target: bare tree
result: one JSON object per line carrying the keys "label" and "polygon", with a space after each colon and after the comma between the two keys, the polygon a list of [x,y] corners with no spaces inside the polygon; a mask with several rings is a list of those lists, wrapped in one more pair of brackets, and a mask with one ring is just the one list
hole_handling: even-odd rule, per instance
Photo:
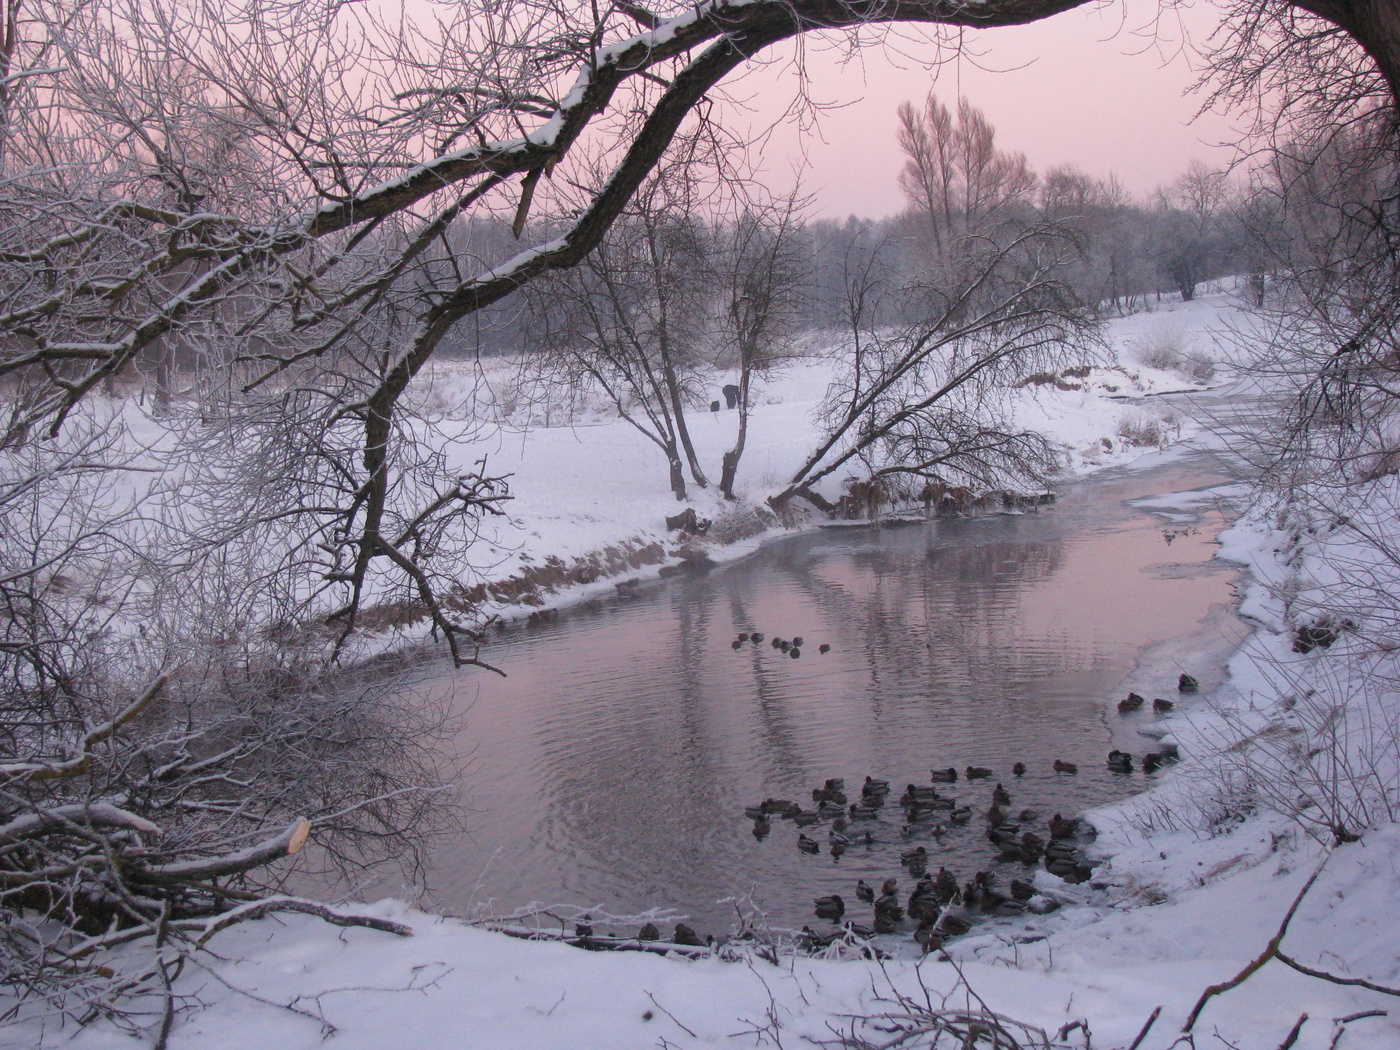
{"label": "bare tree", "polygon": [[[284,907],[311,912],[348,924],[362,921],[299,898],[275,897],[293,869],[273,862],[296,855],[324,886],[353,885],[365,864],[393,861],[417,877],[425,846],[454,820],[445,787],[455,775],[436,747],[444,711],[410,692],[406,682],[341,680],[327,674],[315,650],[286,635],[274,648],[238,632],[235,619],[245,593],[266,589],[256,572],[163,581],[147,564],[180,530],[156,509],[175,494],[164,474],[155,474],[123,442],[118,419],[73,426],[48,449],[33,445],[6,453],[4,483],[0,485],[0,608],[0,913],[0,983],[16,994],[13,1010],[129,1020],[129,997],[152,992],[173,1010],[168,980],[183,958],[225,925],[221,913],[249,916]],[[110,969],[101,959],[104,949],[152,935],[167,949],[162,961],[145,970]],[[173,601],[173,589],[219,593],[231,600],[223,617]]]}
{"label": "bare tree", "polygon": [[707,309],[712,287],[713,262],[711,230],[696,206],[696,183],[677,166],[664,169],[638,193],[595,251],[578,267],[542,284],[532,295],[544,340],[552,347],[544,367],[565,374],[567,383],[592,385],[603,391],[621,417],[655,444],[667,459],[670,486],[678,501],[687,498],[686,465],[694,482],[702,487],[708,484],[691,437],[686,412],[697,407],[701,367],[707,363]]}
{"label": "bare tree", "polygon": [[731,363],[737,372],[738,425],[734,444],[723,453],[719,489],[725,497],[733,500],[735,480],[747,439],[752,381],[781,359],[784,340],[794,331],[808,270],[797,241],[800,231],[797,213],[801,204],[795,193],[779,200],[757,204],[746,200],[742,212],[718,231],[725,242],[717,253],[720,269],[720,345],[724,363]]}
{"label": "bare tree", "polygon": [[932,258],[948,265],[957,265],[964,243],[986,235],[993,227],[1024,216],[1033,200],[1037,180],[1023,154],[1000,150],[995,143],[995,132],[983,114],[966,99],[959,99],[956,116],[930,91],[922,113],[906,102],[899,107],[899,142],[908,159],[899,180],[912,209],[923,224]]}
{"label": "bare tree", "polygon": [[1095,328],[1092,317],[1061,279],[1064,251],[1075,248],[1071,239],[1034,226],[1001,243],[989,238],[970,245],[968,265],[954,282],[919,290],[930,309],[926,320],[892,336],[867,330],[862,314],[872,289],[869,280],[857,280],[852,291],[852,342],[846,367],[827,394],[823,440],[770,502],[777,507],[799,496],[828,511],[832,505],[814,486],[852,462],[863,463],[872,479],[904,477],[951,487],[1029,484],[1053,468],[1054,456],[1041,438],[1008,428],[998,412],[1001,391],[1029,374],[1092,352]]}
{"label": "bare tree", "polygon": [[1199,161],[1193,161],[1188,170],[1179,177],[1170,188],[1159,194],[1155,227],[1159,265],[1186,302],[1193,299],[1198,284],[1220,274],[1231,253],[1223,222],[1229,195],[1227,172],[1212,170]]}

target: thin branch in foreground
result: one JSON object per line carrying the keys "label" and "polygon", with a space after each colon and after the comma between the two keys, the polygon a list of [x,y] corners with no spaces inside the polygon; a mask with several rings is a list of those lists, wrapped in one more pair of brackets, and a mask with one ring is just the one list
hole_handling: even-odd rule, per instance
{"label": "thin branch in foreground", "polygon": [[[1209,987],[1204,991],[1192,1010],[1181,1032],[1189,1033],[1209,999],[1239,986],[1271,959],[1275,959],[1303,974],[1339,985],[1359,987],[1400,998],[1400,990],[1377,984],[1361,978],[1340,977],[1299,963],[1281,951],[1281,943],[1296,912],[1304,898],[1320,875],[1331,855],[1327,855],[1302,887],[1287,911],[1278,929],[1263,951],[1232,979]],[[1284,1046],[1290,1046],[1297,1036],[1297,1028]],[[1306,1018],[1304,1014],[1298,1025],[1298,1029]]]}

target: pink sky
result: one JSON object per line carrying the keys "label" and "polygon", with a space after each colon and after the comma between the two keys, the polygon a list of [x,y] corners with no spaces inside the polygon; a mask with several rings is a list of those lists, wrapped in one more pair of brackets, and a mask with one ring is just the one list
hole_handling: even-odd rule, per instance
{"label": "pink sky", "polygon": [[[1209,113],[1192,122],[1201,99],[1185,93],[1197,77],[1179,44],[1183,32],[1174,12],[1167,11],[1155,37],[1133,32],[1162,10],[1155,1],[1127,0],[1123,3],[1081,8],[1029,26],[981,31],[967,36],[970,55],[931,68],[936,47],[908,29],[845,62],[836,47],[808,39],[806,56],[812,100],[835,108],[819,115],[816,129],[804,132],[790,119],[778,127],[763,153],[769,183],[791,182],[791,170],[805,149],[808,166],[802,182],[815,199],[814,213],[827,216],[885,216],[903,208],[896,177],[904,162],[896,141],[896,107],[905,99],[920,104],[931,87],[949,104],[961,93],[986,113],[997,131],[999,146],[1024,152],[1037,172],[1070,161],[1096,177],[1114,173],[1134,195],[1144,196],[1182,171],[1194,157],[1221,167],[1233,156],[1226,144],[1236,139],[1226,118]],[[790,62],[792,51],[774,51],[767,66],[733,86],[768,121],[791,99],[796,81]],[[1211,7],[1183,11],[1192,38],[1203,42],[1219,13]]]}

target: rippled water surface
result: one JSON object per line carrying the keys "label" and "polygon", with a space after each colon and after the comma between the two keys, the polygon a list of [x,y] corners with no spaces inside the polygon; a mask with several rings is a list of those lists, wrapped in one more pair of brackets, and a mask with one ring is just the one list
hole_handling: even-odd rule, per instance
{"label": "rippled water surface", "polygon": [[[994,860],[981,817],[998,779],[1012,792],[1013,810],[1034,809],[1038,823],[1142,789],[1144,775],[1114,776],[1104,765],[1110,747],[1150,748],[1131,726],[1154,715],[1119,716],[1110,705],[1128,690],[1176,699],[1176,674],[1190,669],[1208,686],[1218,678],[1219,658],[1242,633],[1230,609],[1232,574],[1211,560],[1221,519],[1208,505],[1168,544],[1165,519],[1133,507],[1131,499],[1218,484],[1206,461],[1187,457],[1146,472],[1111,475],[1067,488],[1057,505],[1037,513],[939,521],[902,528],[829,530],[773,544],[740,563],[571,611],[542,627],[512,629],[485,652],[509,678],[467,669],[438,682],[467,713],[461,748],[474,756],[468,786],[474,833],[437,855],[437,905],[454,912],[491,902],[502,911],[533,901],[576,904],[626,914],[664,905],[686,913],[702,931],[725,932],[735,913],[729,895],[753,893],[778,926],[811,922],[811,898],[836,891],[852,901],[855,881],[901,875],[899,852],[919,843],[965,879]],[[930,767],[990,766],[992,780],[955,784],[953,794],[979,812],[967,828],[903,838],[903,815],[891,799],[883,820],[853,826],[875,838],[832,858],[824,824],[806,830],[823,845],[816,857],[798,852],[794,825],[777,819],[762,840],[743,809],[773,795],[812,806],[811,790],[829,777],[843,776],[854,799],[865,776],[928,784]],[[797,661],[770,647],[767,638],[798,635],[807,643]],[[730,648],[739,631],[765,633],[763,644]],[[1056,757],[1080,763],[1078,777],[1051,772]],[[1028,765],[1026,777],[1011,776],[1016,760]]]}

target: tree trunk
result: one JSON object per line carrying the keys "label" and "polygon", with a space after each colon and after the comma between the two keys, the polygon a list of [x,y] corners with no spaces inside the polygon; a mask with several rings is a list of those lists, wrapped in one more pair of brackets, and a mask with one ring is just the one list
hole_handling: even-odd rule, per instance
{"label": "tree trunk", "polygon": [[682,462],[674,446],[668,450],[668,463],[671,489],[678,501],[684,501],[687,497],[687,489]]}
{"label": "tree trunk", "polygon": [[159,416],[168,415],[172,401],[172,388],[171,361],[173,353],[169,345],[159,346],[155,372],[155,381],[156,389],[154,399],[154,404]]}
{"label": "tree trunk", "polygon": [[1317,15],[1344,30],[1360,45],[1375,62],[1390,91],[1393,108],[1400,110],[1400,8],[1391,0],[1292,0],[1294,6]]}
{"label": "tree trunk", "polygon": [[739,416],[738,432],[735,443],[732,448],[724,453],[722,459],[722,471],[719,487],[721,494],[728,500],[736,499],[733,489],[739,463],[745,448],[749,405],[749,388],[751,368],[749,362],[753,357],[746,349],[740,377],[738,406]]}

